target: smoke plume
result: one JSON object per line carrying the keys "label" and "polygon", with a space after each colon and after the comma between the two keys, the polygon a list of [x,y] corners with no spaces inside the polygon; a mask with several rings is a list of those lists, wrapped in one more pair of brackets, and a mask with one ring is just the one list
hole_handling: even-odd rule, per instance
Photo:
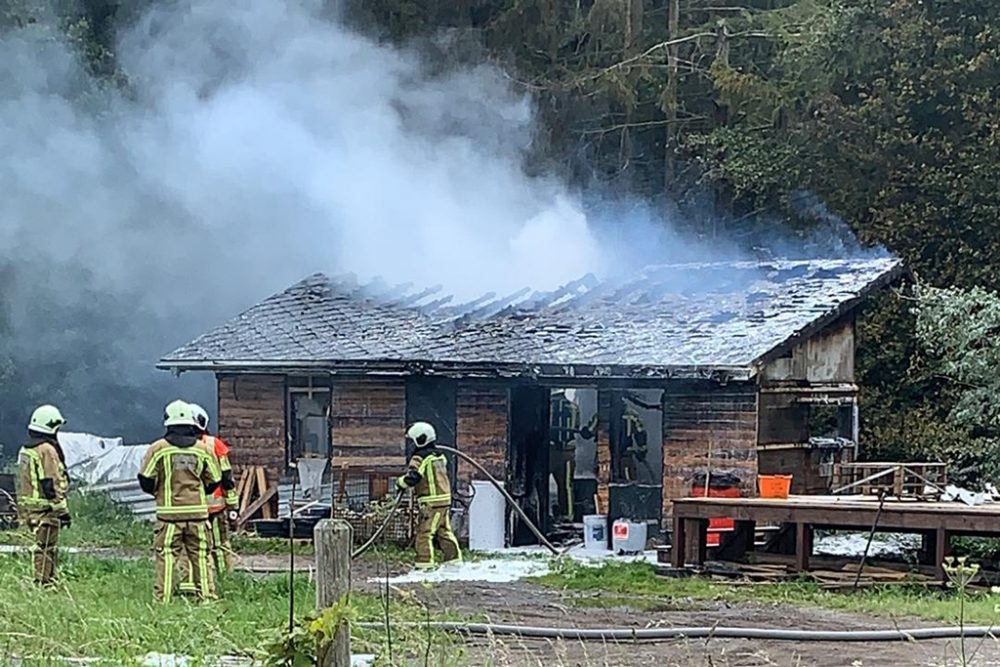
{"label": "smoke plume", "polygon": [[77,52],[46,22],[0,32],[0,278],[0,381],[0,440],[16,444],[32,404],[54,401],[64,409],[72,427],[139,440],[158,433],[161,406],[179,393],[208,403],[212,394],[209,379],[179,381],[152,369],[158,357],[258,300],[315,271],[442,285],[460,297],[532,287],[547,289],[590,272],[635,266],[622,247],[669,248],[659,260],[686,259],[698,250],[646,216],[633,226],[618,225],[600,238],[577,195],[555,178],[526,176],[522,161],[536,134],[531,100],[513,91],[499,70],[490,66],[432,67],[417,51],[389,48],[343,27],[303,2],[288,0],[189,0],[160,4],[121,33],[116,57],[127,84],[114,86],[89,76]]}

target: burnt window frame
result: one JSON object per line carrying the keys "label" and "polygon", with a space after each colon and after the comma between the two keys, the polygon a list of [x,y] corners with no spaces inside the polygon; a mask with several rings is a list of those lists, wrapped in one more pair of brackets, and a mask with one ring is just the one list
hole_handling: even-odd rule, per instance
{"label": "burnt window frame", "polygon": [[[298,458],[303,458],[301,450],[296,457],[295,447],[297,438],[297,423],[294,400],[294,396],[305,394],[312,398],[314,394],[326,393],[326,422],[327,444],[325,455],[326,460],[331,460],[333,447],[332,438],[332,422],[331,417],[332,409],[333,389],[331,378],[327,375],[286,375],[284,392],[285,396],[285,448],[286,472],[291,472],[290,464]],[[323,456],[318,456],[314,458],[323,458]]]}

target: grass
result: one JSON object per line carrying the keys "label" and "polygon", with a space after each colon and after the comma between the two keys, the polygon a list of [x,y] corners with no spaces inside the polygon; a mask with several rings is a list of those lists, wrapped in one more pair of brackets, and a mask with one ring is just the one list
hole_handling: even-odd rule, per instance
{"label": "grass", "polygon": [[[31,583],[29,556],[0,556],[0,663],[14,655],[25,657],[30,665],[45,663],[41,656],[97,657],[116,664],[129,663],[151,651],[181,654],[200,658],[225,654],[263,657],[263,647],[276,639],[287,626],[289,585],[287,575],[256,577],[239,573],[229,574],[220,583],[221,600],[201,605],[182,597],[166,605],[152,603],[153,565],[150,559],[114,560],[85,555],[66,556],[60,564],[60,584],[52,589],[40,589]],[[396,654],[424,655],[428,634],[418,628],[393,631]],[[378,596],[354,594],[350,604],[358,622],[380,622],[384,617],[384,608]],[[396,595],[389,605],[392,621],[422,621],[426,618],[419,604]],[[352,639],[355,652],[380,652],[384,643],[381,630],[355,627]],[[314,607],[314,587],[304,574],[295,579],[296,615],[299,619]],[[431,636],[432,664],[445,664],[459,653],[450,638],[435,633]]]}
{"label": "grass", "polygon": [[[592,567],[571,563],[560,563],[553,571],[534,580],[542,585],[569,591],[603,593],[598,598],[581,598],[581,606],[619,606],[624,604],[643,609],[663,608],[684,600],[714,600],[731,602],[780,603],[796,605],[812,605],[835,610],[891,617],[912,617],[954,624],[959,622],[961,602],[952,590],[934,590],[921,585],[872,587],[853,593],[840,593],[825,591],[813,582],[786,582],[748,586],[729,585],[702,578],[670,578],[657,575],[652,565],[645,563],[618,563]],[[991,625],[997,622],[1000,597],[986,593],[972,593],[965,603],[965,623]]]}
{"label": "grass", "polygon": [[[152,603],[153,563],[150,557],[153,524],[136,520],[130,512],[103,494],[72,492],[68,501],[74,524],[60,535],[61,547],[114,549],[135,558],[117,559],[85,554],[61,555],[59,586],[45,591],[32,585],[29,554],[0,555],[0,665],[13,655],[26,657],[25,664],[51,664],[51,656],[99,658],[110,664],[129,663],[150,652],[173,653],[199,658],[228,654],[264,657],[265,649],[287,630],[289,586],[287,574],[262,577],[238,572],[227,575],[220,582],[221,601],[200,605],[182,597],[165,606]],[[431,665],[458,665],[462,652],[452,637],[408,627],[393,631],[394,654],[419,656],[421,665],[430,645]],[[288,540],[235,535],[232,543],[238,554],[288,554]],[[379,596],[354,594],[351,599],[351,609],[357,622],[382,622],[386,611]],[[425,622],[426,614],[418,601],[394,593],[390,602],[390,618],[394,621]],[[352,632],[353,651],[379,654],[385,649],[382,629],[355,627]],[[314,608],[315,593],[312,582],[300,572],[295,583],[296,618],[300,620]],[[397,564],[412,562],[412,552],[392,547],[376,547],[365,557]],[[33,537],[26,529],[0,532],[0,543],[30,545]],[[314,545],[305,541],[293,542],[297,555],[312,555]],[[448,620],[438,614],[433,620]]]}
{"label": "grass", "polygon": [[[71,527],[60,532],[60,546],[87,548],[112,548],[126,550],[150,550],[153,541],[152,524],[136,520],[128,509],[116,503],[107,494],[72,491],[67,500],[73,521]],[[30,545],[33,537],[26,529],[0,532],[0,543]]]}

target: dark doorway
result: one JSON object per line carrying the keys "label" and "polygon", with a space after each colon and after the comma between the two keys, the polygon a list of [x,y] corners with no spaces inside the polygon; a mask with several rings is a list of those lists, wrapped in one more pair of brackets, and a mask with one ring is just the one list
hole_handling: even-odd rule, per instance
{"label": "dark doorway", "polygon": [[[546,506],[549,498],[549,389],[532,386],[524,386],[511,389],[509,425],[510,429],[508,460],[508,490],[525,512],[543,533],[549,530],[549,514]],[[523,522],[515,520],[511,541],[512,547],[537,543],[537,539]]]}
{"label": "dark doorway", "polygon": [[[416,421],[424,421],[429,423],[436,429],[438,441],[443,445],[455,447],[456,439],[456,385],[454,381],[446,378],[426,377],[410,377],[406,383],[406,425]],[[454,456],[449,456],[449,472],[454,489],[457,472],[457,463]],[[412,452],[407,451],[406,455],[408,459]]]}

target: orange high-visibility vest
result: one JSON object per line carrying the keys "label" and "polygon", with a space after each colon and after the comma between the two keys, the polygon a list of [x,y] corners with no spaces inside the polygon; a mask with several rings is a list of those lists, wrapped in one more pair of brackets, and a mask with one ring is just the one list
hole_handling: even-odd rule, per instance
{"label": "orange high-visibility vest", "polygon": [[[218,460],[220,469],[224,475],[227,471],[231,474],[231,465],[228,458],[230,450],[229,446],[220,438],[216,436],[205,435],[201,437],[203,446],[209,451],[213,453]],[[226,491],[220,484],[208,499],[209,513],[213,514],[225,510],[228,504],[235,509],[238,501],[234,490]]]}

